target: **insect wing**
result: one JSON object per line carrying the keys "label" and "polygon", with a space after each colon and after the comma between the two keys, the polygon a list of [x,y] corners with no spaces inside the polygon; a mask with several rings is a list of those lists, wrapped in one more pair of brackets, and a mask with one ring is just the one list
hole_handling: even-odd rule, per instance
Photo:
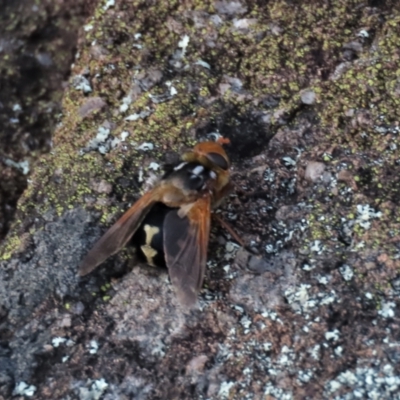
{"label": "insect wing", "polygon": [[206,265],[208,244],[210,229],[210,221],[211,205],[209,196],[204,196],[196,201],[186,214],[182,215],[183,208],[171,211],[166,217],[164,223],[164,248],[165,258],[172,284],[176,289],[178,297],[181,303],[187,306],[191,306],[195,304],[197,300],[197,294],[202,285]]}
{"label": "insect wing", "polygon": [[125,212],[122,216],[95,244],[82,261],[79,267],[79,274],[83,276],[89,273],[110,256],[119,251],[129,241],[140,225],[150,210],[157,200],[157,190],[155,189],[143,195],[127,212]]}

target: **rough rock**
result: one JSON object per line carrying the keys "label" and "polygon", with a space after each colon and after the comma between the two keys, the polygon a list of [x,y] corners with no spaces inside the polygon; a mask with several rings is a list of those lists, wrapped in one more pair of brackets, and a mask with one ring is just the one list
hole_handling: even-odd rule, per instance
{"label": "rough rock", "polygon": [[[273,0],[267,2],[233,1],[180,2],[118,1],[99,2],[79,33],[77,54],[64,95],[62,120],[53,133],[53,150],[36,161],[7,237],[1,245],[0,284],[0,398],[29,396],[34,399],[186,399],[190,398],[241,399],[367,398],[392,399],[400,387],[399,348],[400,192],[398,77],[400,11],[397,2],[306,1],[301,3]],[[245,251],[232,244],[232,238],[218,226],[212,227],[206,276],[198,307],[190,312],[181,309],[173,293],[165,271],[138,265],[129,246],[85,278],[77,278],[77,265],[90,246],[152,182],[154,172],[191,144],[218,134],[228,137],[235,191],[221,207],[221,214],[248,243]],[[325,167],[311,177],[307,168],[314,161]],[[315,101],[302,104],[304,90],[315,93]],[[48,67],[50,58],[41,53],[37,61]]]}

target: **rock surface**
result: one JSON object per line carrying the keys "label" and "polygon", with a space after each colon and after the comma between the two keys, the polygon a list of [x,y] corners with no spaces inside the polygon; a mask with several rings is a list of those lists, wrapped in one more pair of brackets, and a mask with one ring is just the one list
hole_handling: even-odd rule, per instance
{"label": "rock surface", "polygon": [[[400,390],[399,298],[400,292],[400,240],[399,67],[400,11],[395,2],[303,1],[301,6],[282,0],[265,2],[238,1],[162,2],[111,0],[99,3],[80,31],[78,50],[63,101],[63,118],[54,133],[52,151],[37,160],[19,204],[15,221],[1,247],[0,280],[0,399],[23,396],[35,399],[260,399],[351,398],[390,399]],[[231,139],[227,150],[233,162],[232,174],[236,189],[220,211],[249,245],[249,253],[234,244],[228,234],[216,225],[211,232],[208,267],[198,309],[188,313],[180,308],[164,271],[136,264],[129,248],[111,258],[86,278],[77,278],[77,264],[96,239],[147,188],[164,163],[171,162],[183,148],[218,133]]]}

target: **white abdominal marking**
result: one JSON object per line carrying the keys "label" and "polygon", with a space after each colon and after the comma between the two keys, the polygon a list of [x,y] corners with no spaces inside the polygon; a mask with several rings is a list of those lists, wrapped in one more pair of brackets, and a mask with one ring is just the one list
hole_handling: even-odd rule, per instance
{"label": "white abdominal marking", "polygon": [[152,266],[155,266],[153,259],[157,254],[157,252],[153,247],[152,249],[151,244],[152,238],[160,232],[159,228],[155,226],[151,226],[146,224],[144,227],[145,235],[146,233],[146,238],[145,242],[146,244],[141,246],[141,249],[146,258],[148,264]]}
{"label": "white abdominal marking", "polygon": [[146,244],[147,246],[151,246],[151,242],[152,238],[160,232],[160,230],[159,228],[155,226],[151,226],[147,224],[144,226],[144,230],[146,235]]}

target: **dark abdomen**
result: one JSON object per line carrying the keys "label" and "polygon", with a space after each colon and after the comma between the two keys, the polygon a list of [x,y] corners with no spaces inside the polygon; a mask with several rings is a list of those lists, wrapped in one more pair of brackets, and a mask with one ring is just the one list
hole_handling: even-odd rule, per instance
{"label": "dark abdomen", "polygon": [[163,226],[166,215],[173,209],[161,203],[156,203],[144,220],[137,231],[134,235],[131,243],[137,248],[138,256],[141,260],[152,266],[166,267],[163,245]]}
{"label": "dark abdomen", "polygon": [[[176,209],[169,207],[162,203],[156,203],[144,220],[132,238],[132,244],[138,249],[138,257],[150,265],[157,266],[166,267],[164,252],[164,227],[164,221],[169,212]],[[187,191],[196,192],[201,192],[206,186],[207,181],[216,178],[216,174],[197,162],[182,162],[166,173],[162,179],[167,182],[169,181],[177,187],[183,188]]]}

